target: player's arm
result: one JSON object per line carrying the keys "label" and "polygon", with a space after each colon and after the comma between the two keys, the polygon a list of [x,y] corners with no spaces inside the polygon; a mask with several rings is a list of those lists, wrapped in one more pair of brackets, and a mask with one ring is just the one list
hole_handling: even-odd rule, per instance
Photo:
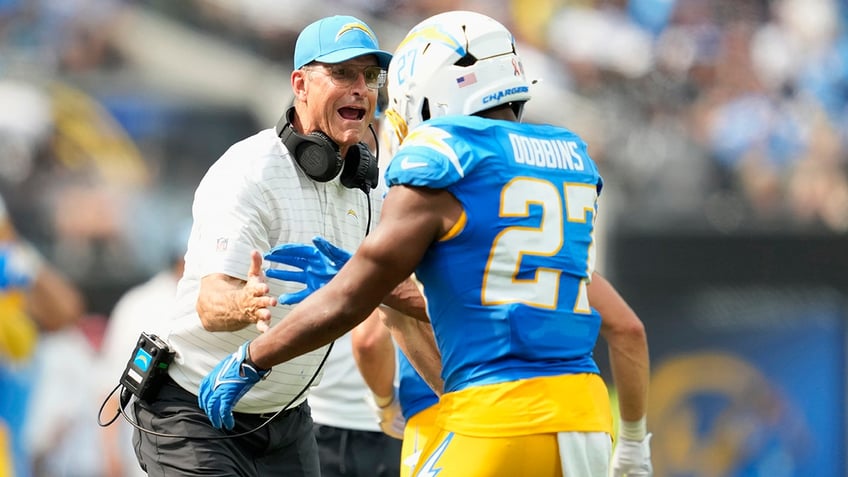
{"label": "player's arm", "polygon": [[644,326],[636,314],[608,281],[598,273],[594,273],[588,289],[590,303],[600,313],[602,321],[601,333],[608,345],[613,379],[618,395],[620,417],[618,437],[611,464],[611,473],[612,477],[637,476],[652,476],[652,466],[650,458],[650,435],[647,431],[646,417],[649,381],[649,357],[646,333]]}
{"label": "player's arm", "polygon": [[615,387],[618,393],[621,418],[626,421],[636,422],[643,418],[647,412],[648,394],[648,381],[650,377],[650,367],[648,355],[648,340],[644,325],[637,315],[606,278],[596,272],[592,277],[592,282],[589,286],[589,301],[601,316],[601,334],[609,345],[610,363]]}
{"label": "player's arm", "polygon": [[426,313],[426,303],[424,298],[419,289],[412,278],[408,278],[396,286],[391,292],[384,297],[382,304],[386,307],[390,308],[401,314],[429,324],[429,318]]}
{"label": "player's arm", "polygon": [[209,331],[233,331],[242,329],[251,324],[269,323],[271,316],[270,307],[277,305],[277,299],[268,295],[270,290],[261,269],[263,256],[257,251],[251,253],[251,264],[246,281],[220,273],[211,274],[201,278],[199,294],[196,304],[196,308],[205,329]]}
{"label": "player's arm", "polygon": [[387,307],[381,307],[384,324],[390,331],[395,341],[418,373],[438,396],[442,394],[444,385],[441,375],[441,356],[436,344],[432,326],[427,322],[411,318]]}
{"label": "player's arm", "polygon": [[257,338],[242,345],[237,352],[221,361],[200,383],[199,404],[215,427],[233,428],[232,409],[239,399],[275,365],[309,352],[338,338],[368,317],[398,284],[408,279],[432,242],[449,230],[461,212],[458,203],[450,193],[428,189],[397,186],[391,189],[384,200],[380,223],[331,281],[307,297],[282,320]]}
{"label": "player's arm", "polygon": [[407,354],[415,357],[409,361],[418,369],[414,361],[426,363],[426,372],[430,379],[424,378],[440,395],[443,386],[440,376],[441,363],[431,328],[429,323],[414,319],[385,306],[380,306],[368,318],[353,329],[351,333],[353,354],[358,368],[371,392],[370,402],[375,410],[382,432],[402,440],[406,422],[401,407],[395,377],[397,366],[395,343],[392,336],[397,338]]}
{"label": "player's arm", "polygon": [[384,326],[382,316],[384,312],[378,307],[367,319],[353,329],[351,333],[352,352],[358,368],[366,384],[374,395],[378,405],[393,398],[395,375],[397,366],[395,345],[388,328]]}
{"label": "player's arm", "polygon": [[409,278],[431,243],[445,232],[446,215],[451,213],[456,201],[448,192],[422,188],[396,186],[391,188],[384,201],[380,223],[364,241],[350,260],[329,284],[309,296],[282,321],[251,343],[250,354],[254,362],[263,369],[274,365],[310,351],[339,337],[365,319],[400,283]]}
{"label": "player's arm", "polygon": [[12,244],[10,253],[18,257],[14,260],[23,267],[29,278],[26,290],[26,312],[41,328],[49,331],[56,330],[79,320],[83,315],[85,307],[84,299],[80,291],[57,269],[42,257],[32,245],[19,236],[7,213],[4,205],[0,199],[0,242]]}
{"label": "player's arm", "polygon": [[83,315],[85,307],[83,297],[79,290],[62,274],[50,264],[42,262],[38,269],[31,287],[27,293],[27,309],[30,315],[44,330],[56,330],[73,323],[80,319]]}
{"label": "player's arm", "polygon": [[596,271],[588,288],[589,300],[592,305],[600,314],[602,318],[601,334],[609,346],[610,361],[613,378],[619,397],[621,418],[626,421],[638,421],[645,416],[648,396],[649,366],[649,358],[646,331],[643,324],[636,314],[610,283]]}
{"label": "player's arm", "polygon": [[383,432],[395,438],[402,439],[405,425],[395,380],[397,365],[395,345],[387,328],[383,325],[381,316],[383,313],[379,307],[364,321],[353,329],[351,333],[352,348],[354,359],[363,378],[370,390],[370,395],[363,396],[375,411],[375,415]]}

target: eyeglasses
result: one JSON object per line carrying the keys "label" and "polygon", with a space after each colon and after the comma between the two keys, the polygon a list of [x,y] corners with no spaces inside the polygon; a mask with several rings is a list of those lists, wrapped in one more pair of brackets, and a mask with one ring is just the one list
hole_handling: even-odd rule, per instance
{"label": "eyeglasses", "polygon": [[[361,73],[364,77],[366,86],[371,89],[378,89],[382,87],[386,84],[387,76],[387,71],[380,67],[375,65],[360,67],[344,64],[316,64],[313,65],[322,67],[322,71],[328,72],[332,82],[338,86],[346,87],[351,85],[358,81]],[[316,69],[314,66],[305,66],[301,69],[308,70]]]}

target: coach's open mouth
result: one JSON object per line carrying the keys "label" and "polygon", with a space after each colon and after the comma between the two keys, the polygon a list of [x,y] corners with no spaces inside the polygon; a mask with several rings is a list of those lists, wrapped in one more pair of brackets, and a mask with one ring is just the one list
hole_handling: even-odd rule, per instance
{"label": "coach's open mouth", "polygon": [[344,107],[337,110],[340,116],[347,120],[355,120],[359,121],[363,119],[365,115],[365,110],[361,108],[351,107]]}

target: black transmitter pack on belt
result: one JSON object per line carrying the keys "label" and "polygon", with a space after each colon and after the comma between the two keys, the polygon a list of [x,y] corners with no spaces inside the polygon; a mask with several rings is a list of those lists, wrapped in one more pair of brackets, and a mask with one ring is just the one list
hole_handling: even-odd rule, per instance
{"label": "black transmitter pack on belt", "polygon": [[160,389],[167,375],[167,370],[175,354],[163,340],[154,334],[142,332],[120,380],[121,385],[141,400],[150,400]]}

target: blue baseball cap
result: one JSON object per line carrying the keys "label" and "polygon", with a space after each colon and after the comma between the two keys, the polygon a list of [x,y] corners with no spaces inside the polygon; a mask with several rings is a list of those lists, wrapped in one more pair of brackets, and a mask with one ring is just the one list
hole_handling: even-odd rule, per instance
{"label": "blue baseball cap", "polygon": [[294,68],[299,69],[305,65],[314,61],[332,64],[343,62],[355,57],[372,54],[376,55],[379,64],[383,69],[387,68],[392,57],[391,53],[379,49],[377,37],[371,29],[362,21],[352,16],[344,16],[338,15],[321,19],[307,26],[298,36],[295,47],[294,60]]}

